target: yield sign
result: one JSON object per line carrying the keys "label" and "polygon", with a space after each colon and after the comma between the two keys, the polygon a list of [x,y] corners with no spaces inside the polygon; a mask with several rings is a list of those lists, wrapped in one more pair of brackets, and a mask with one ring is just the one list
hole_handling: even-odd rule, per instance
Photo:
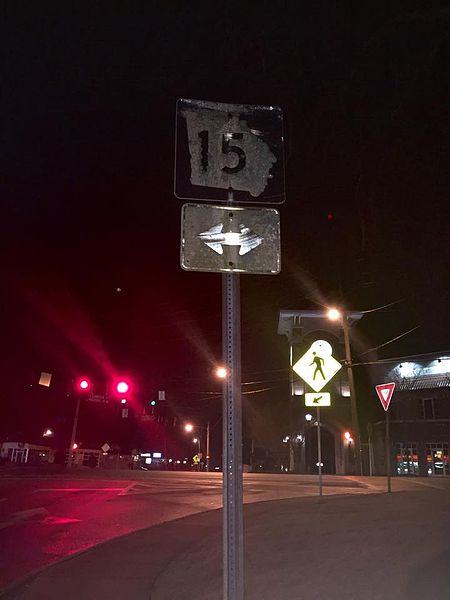
{"label": "yield sign", "polygon": [[375,388],[382,405],[385,411],[388,410],[395,386],[394,382],[390,383],[376,385]]}

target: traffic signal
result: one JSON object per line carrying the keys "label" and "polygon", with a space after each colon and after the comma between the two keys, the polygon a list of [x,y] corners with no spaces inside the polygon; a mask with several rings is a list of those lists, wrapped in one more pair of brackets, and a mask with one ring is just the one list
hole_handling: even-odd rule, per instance
{"label": "traffic signal", "polygon": [[126,381],[122,380],[120,380],[116,385],[116,391],[120,394],[126,394],[129,390],[129,385]]}
{"label": "traffic signal", "polygon": [[90,381],[86,378],[81,378],[78,382],[77,386],[79,390],[83,391],[81,392],[86,392],[90,389],[91,385]]}

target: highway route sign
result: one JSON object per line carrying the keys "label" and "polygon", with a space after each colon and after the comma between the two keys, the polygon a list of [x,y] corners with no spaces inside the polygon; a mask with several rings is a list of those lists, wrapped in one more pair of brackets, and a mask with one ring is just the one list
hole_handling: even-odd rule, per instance
{"label": "highway route sign", "polygon": [[375,385],[375,389],[382,405],[384,410],[387,411],[389,407],[393,394],[395,387],[395,382],[384,384]]}
{"label": "highway route sign", "polygon": [[203,204],[185,204],[182,208],[181,257],[181,267],[189,271],[226,272],[262,274],[276,274],[280,272],[281,264],[280,237],[280,213],[274,208],[255,207],[247,208],[232,206],[214,206]]}
{"label": "highway route sign", "polygon": [[321,392],[317,393],[305,393],[305,406],[310,407],[314,407],[331,406],[331,397],[330,393]]}
{"label": "highway route sign", "polygon": [[279,107],[232,104],[183,99],[177,101],[175,176],[175,195],[182,199],[193,199],[208,202],[226,202],[231,190],[234,203],[279,204],[284,201],[283,113]]}
{"label": "highway route sign", "polygon": [[316,392],[320,392],[322,389],[334,376],[343,366],[332,356],[332,347],[330,343],[324,340],[315,340],[307,351],[293,366],[294,371]]}

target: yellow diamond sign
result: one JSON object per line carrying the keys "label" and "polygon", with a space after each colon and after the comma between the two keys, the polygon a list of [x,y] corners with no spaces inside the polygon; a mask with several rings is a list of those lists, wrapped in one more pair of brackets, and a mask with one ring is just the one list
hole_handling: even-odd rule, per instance
{"label": "yellow diamond sign", "polygon": [[334,376],[342,367],[340,363],[332,356],[332,347],[326,340],[316,340],[307,351],[293,366],[294,371],[316,392],[320,391]]}

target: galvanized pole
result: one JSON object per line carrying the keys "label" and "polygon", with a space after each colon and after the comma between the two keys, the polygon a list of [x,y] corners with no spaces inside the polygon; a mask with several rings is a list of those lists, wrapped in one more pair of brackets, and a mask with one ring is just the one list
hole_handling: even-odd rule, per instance
{"label": "galvanized pole", "polygon": [[76,436],[79,413],[81,398],[82,397],[78,396],[77,401],[75,414],[71,437],[70,448],[69,446],[68,465],[67,463],[68,468],[72,468],[72,455],[73,447],[75,442]]}
{"label": "galvanized pole", "polygon": [[385,412],[386,438],[385,436],[386,454],[386,465],[387,483],[387,487],[388,493],[391,493],[391,471],[390,448],[390,442],[389,419],[389,412],[387,409]]}
{"label": "galvanized pole", "polygon": [[223,557],[223,600],[243,600],[243,499],[241,398],[240,311],[239,274],[223,274],[223,351],[227,374],[224,384],[223,405]]}
{"label": "galvanized pole", "polygon": [[210,423],[208,420],[207,424],[206,433],[206,471],[209,472],[210,470]]}
{"label": "galvanized pole", "polygon": [[[242,464],[242,407],[241,384],[241,328],[240,305],[240,282],[239,275],[235,273],[222,274],[223,340],[223,357],[227,372],[223,387],[223,600],[244,600],[243,566],[243,487]],[[230,188],[228,192],[228,201],[230,205],[229,217],[231,230],[239,232],[239,221],[233,216],[233,192]],[[229,247],[228,263],[231,268],[236,262],[238,247]]]}
{"label": "galvanized pole", "polygon": [[361,445],[360,438],[357,408],[356,392],[352,367],[352,360],[349,335],[349,328],[346,311],[343,311],[342,318],[342,324],[344,336],[344,340],[346,361],[350,395],[351,414],[353,434],[355,445],[355,449],[357,470],[359,475],[363,475],[362,466]]}
{"label": "galvanized pole", "polygon": [[295,458],[294,449],[293,432],[294,428],[293,423],[293,413],[294,391],[294,373],[292,368],[293,364],[293,345],[294,344],[290,343],[289,350],[290,372],[289,370],[290,380],[289,385],[290,389],[289,406],[289,472],[295,472]]}
{"label": "galvanized pole", "polygon": [[318,463],[319,485],[319,495],[321,498],[323,494],[322,473],[322,464],[321,441],[321,430],[320,413],[320,409],[318,405],[317,410],[317,432],[318,454]]}

